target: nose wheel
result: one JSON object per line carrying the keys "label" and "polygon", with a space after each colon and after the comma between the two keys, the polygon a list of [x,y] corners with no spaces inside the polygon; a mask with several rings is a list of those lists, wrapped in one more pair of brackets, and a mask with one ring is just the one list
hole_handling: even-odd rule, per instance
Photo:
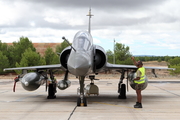
{"label": "nose wheel", "polygon": [[85,96],[82,100],[82,98],[78,98],[77,101],[77,106],[87,106],[87,100]]}

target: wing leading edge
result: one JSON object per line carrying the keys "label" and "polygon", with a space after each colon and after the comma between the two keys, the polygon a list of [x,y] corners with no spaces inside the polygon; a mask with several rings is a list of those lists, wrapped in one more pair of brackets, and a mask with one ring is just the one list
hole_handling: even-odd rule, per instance
{"label": "wing leading edge", "polygon": [[[133,65],[123,65],[115,64],[107,63],[105,67],[105,69],[112,69],[116,70],[123,69],[137,69],[137,67]],[[161,67],[154,67],[144,66],[144,68],[149,69],[162,69],[171,70],[175,70],[175,68],[171,68]]]}
{"label": "wing leading edge", "polygon": [[36,66],[24,67],[10,68],[5,68],[4,71],[9,70],[33,70],[46,69],[62,69],[62,68],[61,64],[55,64],[53,65],[48,65]]}

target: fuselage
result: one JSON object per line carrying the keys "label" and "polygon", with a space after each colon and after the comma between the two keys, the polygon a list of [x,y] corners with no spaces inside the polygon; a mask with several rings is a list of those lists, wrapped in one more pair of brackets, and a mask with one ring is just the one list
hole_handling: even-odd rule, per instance
{"label": "fuselage", "polygon": [[75,48],[71,50],[67,63],[67,66],[70,73],[76,76],[85,76],[91,72],[92,72],[93,56],[93,42],[92,37],[88,32],[84,31],[79,31],[75,36],[73,41],[72,43],[72,47]]}

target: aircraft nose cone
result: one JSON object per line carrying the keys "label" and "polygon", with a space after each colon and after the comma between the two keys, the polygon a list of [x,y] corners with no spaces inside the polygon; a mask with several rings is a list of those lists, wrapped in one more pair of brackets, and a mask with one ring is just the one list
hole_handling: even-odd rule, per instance
{"label": "aircraft nose cone", "polygon": [[73,74],[77,76],[85,76],[88,72],[90,68],[90,59],[88,55],[82,54],[75,54],[77,55],[72,57],[72,58],[70,57],[68,61],[68,70]]}

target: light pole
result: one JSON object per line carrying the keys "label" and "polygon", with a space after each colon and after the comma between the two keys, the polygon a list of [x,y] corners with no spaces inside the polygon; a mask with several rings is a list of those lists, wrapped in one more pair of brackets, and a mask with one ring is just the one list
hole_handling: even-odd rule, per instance
{"label": "light pole", "polygon": [[113,64],[115,64],[115,38],[114,40],[114,53],[113,60]]}

